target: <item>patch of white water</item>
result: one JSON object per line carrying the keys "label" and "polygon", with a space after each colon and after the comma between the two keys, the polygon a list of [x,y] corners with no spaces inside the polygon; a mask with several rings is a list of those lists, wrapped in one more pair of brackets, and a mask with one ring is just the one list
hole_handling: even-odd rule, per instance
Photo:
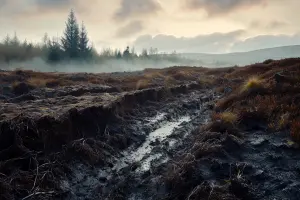
{"label": "patch of white water", "polygon": [[166,113],[160,113],[155,116],[147,119],[148,123],[148,124],[152,124],[161,120],[166,116]]}
{"label": "patch of white water", "polygon": [[151,163],[153,160],[158,159],[162,157],[162,154],[158,153],[159,154],[152,155],[147,158],[148,159],[143,160],[142,165],[141,163],[140,170],[142,171],[146,171],[150,169],[151,167]]}
{"label": "patch of white water", "polygon": [[150,166],[150,164],[152,160],[160,158],[162,155],[158,153],[154,153],[156,154],[150,156],[142,162],[144,157],[149,154],[156,145],[158,143],[159,143],[165,139],[170,135],[173,133],[174,129],[180,127],[180,126],[183,122],[187,122],[191,120],[190,116],[185,116],[173,122],[167,122],[165,123],[159,128],[150,133],[145,142],[137,149],[132,151],[126,152],[123,153],[124,157],[119,160],[116,164],[113,169],[118,171],[123,168],[127,166],[131,163],[142,161],[141,168],[141,170],[148,170]]}

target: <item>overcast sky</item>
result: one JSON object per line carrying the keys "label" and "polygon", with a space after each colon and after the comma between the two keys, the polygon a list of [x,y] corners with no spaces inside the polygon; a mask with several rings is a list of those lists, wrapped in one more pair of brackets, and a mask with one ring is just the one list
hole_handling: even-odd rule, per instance
{"label": "overcast sky", "polygon": [[286,45],[300,44],[300,11],[300,0],[0,0],[0,38],[8,34],[13,35],[15,30],[21,39],[26,38],[30,41],[40,41],[46,31],[51,36],[62,36],[66,19],[71,8],[75,10],[78,22],[84,21],[90,38],[98,50],[105,47],[119,48],[123,49],[128,45],[134,45],[137,49],[155,47],[162,51],[193,52],[218,53],[249,50]]}

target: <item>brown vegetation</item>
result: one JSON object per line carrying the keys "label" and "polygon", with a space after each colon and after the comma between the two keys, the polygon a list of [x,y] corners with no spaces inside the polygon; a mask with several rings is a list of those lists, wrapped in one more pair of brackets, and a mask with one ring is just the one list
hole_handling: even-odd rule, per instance
{"label": "brown vegetation", "polygon": [[[264,62],[264,63],[251,65],[241,68],[237,68],[233,71],[225,76],[226,82],[228,83],[227,87],[231,87],[233,91],[231,94],[220,100],[216,104],[216,110],[235,113],[239,116],[239,123],[236,123],[236,126],[243,127],[248,126],[248,128],[253,124],[265,126],[272,130],[285,130],[291,128],[291,135],[294,140],[299,142],[297,135],[299,131],[297,128],[297,117],[300,116],[299,102],[300,96],[300,83],[299,79],[300,75],[300,59],[293,58],[274,61],[269,60]],[[230,81],[237,78],[242,78],[246,80],[243,85]],[[216,118],[212,117],[216,124],[221,123]],[[280,78],[275,78],[280,74]]]}
{"label": "brown vegetation", "polygon": [[190,83],[192,81],[204,84],[213,84],[216,78],[212,77],[207,77],[204,73],[210,69],[192,67],[172,67],[164,69],[147,69],[138,74],[133,73],[125,76],[123,75],[116,75],[104,73],[94,74],[80,73],[76,74],[60,73],[47,73],[28,70],[17,69],[13,71],[0,71],[0,84],[15,86],[20,83],[24,83],[35,88],[40,88],[45,87],[54,88],[62,86],[69,86],[81,84],[102,84],[119,88],[124,91],[136,90],[156,87],[165,86],[170,87],[178,85]]}
{"label": "brown vegetation", "polygon": [[[69,171],[64,162],[76,157],[92,164],[110,165],[106,158],[117,153],[115,151],[129,147],[130,141],[127,134],[118,132],[114,134],[107,133],[107,125],[117,119],[135,105],[150,100],[158,100],[169,93],[185,92],[188,88],[177,86],[188,83],[215,88],[218,92],[225,93],[230,88],[230,94],[216,102],[215,111],[212,116],[212,121],[202,129],[197,130],[189,152],[180,157],[181,163],[172,163],[165,177],[165,181],[170,190],[176,191],[168,198],[172,199],[179,198],[195,199],[203,196],[218,199],[236,199],[227,192],[235,183],[234,179],[224,187],[212,186],[199,179],[194,179],[197,166],[201,164],[198,160],[218,151],[228,142],[240,145],[239,138],[242,129],[254,129],[263,127],[273,131],[288,130],[293,141],[300,144],[300,124],[299,120],[300,112],[299,102],[300,98],[300,59],[285,59],[280,61],[267,61],[263,63],[240,67],[235,67],[219,69],[212,69],[192,67],[174,67],[162,69],[147,69],[141,72],[123,75],[113,74],[88,74],[46,73],[27,70],[0,71],[0,85],[7,87],[11,87],[13,92],[17,96],[26,94],[35,89],[49,87],[59,89],[59,86],[68,86],[92,84],[102,84],[117,88],[121,91],[142,90],[122,97],[123,93],[92,96],[86,98],[81,95],[85,90],[70,91],[72,98],[59,99],[63,102],[56,102],[52,99],[39,101],[33,106],[23,104],[16,109],[16,105],[2,101],[4,106],[1,113],[0,136],[0,188],[2,192],[0,198],[7,199],[13,199],[10,193],[14,192],[19,197],[41,192],[50,191],[58,189],[57,178],[65,175]],[[156,89],[161,86],[172,87],[168,88]],[[276,78],[277,73],[281,73],[280,79]]]}

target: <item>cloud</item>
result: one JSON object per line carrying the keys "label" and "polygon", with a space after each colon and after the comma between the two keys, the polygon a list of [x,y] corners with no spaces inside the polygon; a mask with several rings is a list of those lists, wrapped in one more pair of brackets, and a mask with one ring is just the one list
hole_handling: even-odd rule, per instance
{"label": "cloud", "polygon": [[247,32],[243,30],[232,31],[234,32],[222,33],[214,33],[206,35],[200,35],[193,37],[177,37],[169,35],[158,35],[153,37],[150,35],[145,35],[138,37],[132,44],[138,52],[145,48],[149,49],[151,47],[156,48],[160,51],[165,52],[170,52],[176,50],[177,52],[196,53],[223,53],[232,52],[249,51],[259,49],[300,44],[300,34],[288,35],[280,34],[282,35],[262,35],[243,39]]}
{"label": "cloud", "polygon": [[281,34],[282,35],[261,35],[249,38],[244,40],[236,41],[232,47],[231,46],[231,51],[249,51],[264,48],[270,48],[275,47],[292,45],[296,45],[300,44],[300,34],[289,35],[285,35]]}
{"label": "cloud", "polygon": [[25,0],[21,1],[17,0],[0,0],[0,8],[1,12],[0,15],[7,16],[18,19],[21,19],[25,17],[35,16],[43,16],[48,13],[61,13],[62,10],[64,12],[69,10],[72,8],[76,8],[76,11],[82,11],[82,10],[87,7],[82,6],[79,0]]}
{"label": "cloud", "polygon": [[253,6],[262,5],[268,1],[266,0],[184,0],[187,8],[193,10],[202,9],[206,11],[210,16],[218,15],[227,14],[237,9],[241,8],[245,8]]}
{"label": "cloud", "polygon": [[161,8],[161,7],[157,0],[121,0],[121,5],[119,9],[115,12],[114,17],[115,20],[119,21],[130,18],[131,17],[137,17],[155,14],[162,9]]}
{"label": "cloud", "polygon": [[289,23],[282,21],[275,20],[268,22],[264,22],[257,20],[250,22],[250,28],[255,29],[274,29],[283,28],[289,25]]}
{"label": "cloud", "polygon": [[144,48],[148,48],[153,47],[157,48],[161,51],[165,51],[169,52],[175,50],[178,52],[224,52],[231,47],[231,45],[241,37],[246,32],[242,30],[238,30],[233,32],[223,33],[214,33],[206,35],[200,35],[193,37],[177,37],[170,35],[158,35],[153,37],[149,35],[144,35],[139,37],[133,42],[133,46],[139,51]]}
{"label": "cloud", "polygon": [[56,8],[63,6],[63,7],[72,5],[76,5],[77,4],[77,0],[35,0],[35,4],[38,6],[42,7],[46,7],[51,8],[51,7]]}
{"label": "cloud", "polygon": [[132,21],[117,30],[116,37],[123,38],[129,37],[132,36],[137,33],[143,30],[144,29],[144,25],[143,25],[142,21],[136,20],[134,21]]}
{"label": "cloud", "polygon": [[0,10],[1,8],[1,7],[7,4],[8,0],[0,0],[0,7],[1,5]]}

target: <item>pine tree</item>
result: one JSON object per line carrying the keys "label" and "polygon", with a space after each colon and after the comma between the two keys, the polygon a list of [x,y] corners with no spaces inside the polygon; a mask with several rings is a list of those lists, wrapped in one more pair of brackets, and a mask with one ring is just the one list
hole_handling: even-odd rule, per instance
{"label": "pine tree", "polygon": [[47,61],[51,63],[60,62],[58,61],[62,60],[63,54],[63,52],[61,48],[60,49],[60,45],[57,38],[53,38],[51,42],[49,39],[49,49],[47,57]]}
{"label": "pine tree", "polygon": [[5,46],[9,46],[11,41],[11,39],[9,35],[8,35],[4,38],[3,42]]}
{"label": "pine tree", "polygon": [[88,43],[89,43],[89,40],[87,36],[87,32],[83,22],[82,23],[81,28],[79,36],[79,52],[81,57],[85,59],[89,57],[91,54],[91,48]]}
{"label": "pine tree", "polygon": [[71,10],[67,21],[66,24],[66,28],[64,33],[64,37],[61,40],[62,45],[63,49],[68,57],[72,59],[73,58],[78,58],[79,56],[79,29],[77,21],[73,10]]}
{"label": "pine tree", "polygon": [[117,56],[116,55],[117,59],[121,59],[122,57],[121,51],[119,50],[118,49]]}
{"label": "pine tree", "polygon": [[130,52],[129,47],[128,45],[126,49],[123,53],[123,56],[125,59],[129,59],[130,57]]}
{"label": "pine tree", "polygon": [[146,58],[149,56],[148,53],[147,49],[143,49],[141,55],[141,57]]}
{"label": "pine tree", "polygon": [[135,48],[133,46],[130,51],[130,53],[132,57],[136,57],[137,55],[135,51]]}
{"label": "pine tree", "polygon": [[44,49],[48,49],[46,48],[50,47],[51,43],[50,39],[47,33],[45,33],[42,39],[42,48]]}
{"label": "pine tree", "polygon": [[25,39],[22,45],[25,49],[28,45],[28,43],[26,39]]}
{"label": "pine tree", "polygon": [[13,39],[10,41],[10,44],[15,47],[21,46],[20,45],[20,41],[17,36],[16,32],[15,31]]}

